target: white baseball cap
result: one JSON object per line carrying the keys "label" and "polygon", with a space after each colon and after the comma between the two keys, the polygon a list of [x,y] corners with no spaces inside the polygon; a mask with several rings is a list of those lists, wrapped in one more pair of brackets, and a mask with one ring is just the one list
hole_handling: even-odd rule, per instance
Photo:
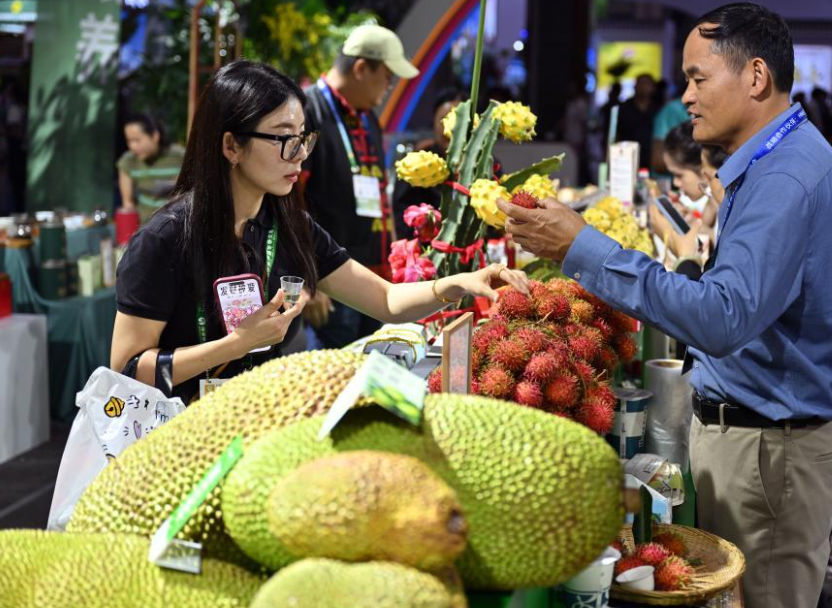
{"label": "white baseball cap", "polygon": [[378,25],[363,25],[354,29],[345,42],[342,49],[343,55],[381,61],[397,76],[404,79],[411,79],[419,75],[419,70],[406,58],[401,40],[393,31]]}

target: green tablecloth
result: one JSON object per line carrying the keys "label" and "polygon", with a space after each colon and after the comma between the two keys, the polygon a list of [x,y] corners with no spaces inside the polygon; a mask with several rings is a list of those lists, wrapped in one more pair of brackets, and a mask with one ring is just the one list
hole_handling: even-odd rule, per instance
{"label": "green tablecloth", "polygon": [[[109,365],[110,347],[116,309],[115,290],[110,288],[99,291],[91,297],[75,297],[58,300],[45,300],[38,294],[29,272],[36,265],[35,250],[5,249],[5,272],[9,274],[13,287],[13,306],[15,312],[43,314],[47,315],[50,404],[52,418],[66,421],[71,420],[75,413],[75,394],[82,389],[91,373],[98,367]],[[78,231],[68,234],[67,245],[69,257],[75,258],[85,253],[98,251],[98,242],[111,231],[109,226]]]}

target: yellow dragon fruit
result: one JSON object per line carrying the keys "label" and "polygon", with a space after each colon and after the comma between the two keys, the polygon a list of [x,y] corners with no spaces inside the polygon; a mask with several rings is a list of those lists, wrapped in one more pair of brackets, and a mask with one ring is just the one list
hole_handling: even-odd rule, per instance
{"label": "yellow dragon fruit", "polygon": [[517,186],[512,190],[511,195],[515,194],[521,190],[528,192],[534,196],[539,200],[549,197],[555,197],[556,193],[551,180],[546,176],[538,174],[533,174],[522,184]]}
{"label": "yellow dragon fruit", "polygon": [[494,111],[494,117],[500,121],[500,134],[504,137],[516,143],[531,140],[535,134],[535,128],[537,117],[531,111],[529,107],[517,102],[505,102],[497,106]]}
{"label": "yellow dragon fruit", "polygon": [[[457,107],[454,107],[442,120],[445,137],[449,139],[452,137],[453,130],[456,124],[456,119]],[[480,114],[475,114],[474,121],[474,129],[480,124]]]}
{"label": "yellow dragon fruit", "polygon": [[506,218],[505,214],[498,208],[496,202],[499,197],[507,201],[511,198],[507,189],[495,181],[487,179],[479,179],[474,182],[470,188],[470,203],[479,218],[487,224],[496,228],[503,228]]}
{"label": "yellow dragon fruit", "polygon": [[450,175],[447,165],[444,159],[435,153],[427,151],[409,152],[405,157],[395,163],[397,174],[399,178],[414,186],[428,188],[438,185],[445,181]]}
{"label": "yellow dragon fruit", "polygon": [[612,220],[609,214],[605,211],[597,206],[588,209],[583,213],[583,217],[586,222],[600,231],[606,233],[612,228]]}

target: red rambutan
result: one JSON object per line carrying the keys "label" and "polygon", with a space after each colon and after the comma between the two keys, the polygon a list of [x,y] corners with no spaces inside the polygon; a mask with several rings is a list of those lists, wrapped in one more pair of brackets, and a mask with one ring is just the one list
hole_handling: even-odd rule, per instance
{"label": "red rambutan", "polygon": [[604,345],[606,346],[602,346],[595,360],[595,366],[599,369],[608,371],[611,376],[614,371],[620,362],[616,353],[611,347]]}
{"label": "red rambutan", "polygon": [[655,586],[658,591],[673,591],[683,589],[691,584],[694,571],[692,567],[684,560],[675,556],[671,556],[661,562],[656,569],[654,576]]}
{"label": "red rambutan", "polygon": [[588,400],[593,399],[597,400],[610,409],[614,409],[617,400],[613,391],[607,383],[602,383],[594,382],[586,386],[584,394],[584,398]]}
{"label": "red rambutan", "polygon": [[571,309],[571,318],[575,323],[590,324],[595,315],[595,311],[591,303],[581,299],[574,299],[570,301]]}
{"label": "red rambutan", "polygon": [[428,384],[429,392],[434,393],[441,393],[442,389],[442,368],[443,367],[439,366],[430,373],[428,377]]}
{"label": "red rambutan", "polygon": [[550,279],[546,284],[547,288],[553,292],[565,295],[572,295],[571,281],[564,279],[556,279]]}
{"label": "red rambutan", "polygon": [[523,327],[512,333],[512,339],[518,341],[523,344],[530,353],[537,353],[543,351],[547,345],[548,339],[546,335],[540,330],[533,327]]}
{"label": "red rambutan", "polygon": [[632,318],[622,312],[611,310],[609,314],[606,316],[606,320],[617,333],[630,333],[636,331],[637,322]]}
{"label": "red rambutan", "polygon": [[479,385],[481,394],[496,398],[505,398],[510,396],[514,389],[514,379],[511,374],[504,369],[496,366],[492,366],[485,369],[480,376],[479,381]]}
{"label": "red rambutan", "polygon": [[674,555],[680,557],[684,557],[687,552],[687,548],[681,536],[673,532],[666,531],[653,536],[652,541],[665,547]]}
{"label": "red rambutan", "polygon": [[502,291],[498,304],[498,311],[504,316],[510,319],[525,318],[530,318],[534,315],[534,311],[531,299],[512,287]]}
{"label": "red rambutan", "polygon": [[483,361],[485,357],[485,351],[473,348],[472,349],[471,354],[472,368],[472,372],[476,373],[482,365]]}
{"label": "red rambutan", "polygon": [[563,294],[549,293],[534,299],[533,302],[535,311],[539,317],[545,318],[549,321],[560,321],[568,318],[571,311],[569,300]]}
{"label": "red rambutan", "polygon": [[551,294],[550,290],[542,283],[536,280],[530,280],[528,285],[530,294],[533,300],[538,299],[547,295]]}
{"label": "red rambutan", "polygon": [[566,367],[570,360],[570,353],[568,345],[561,341],[551,340],[547,348],[546,353],[552,355],[558,369],[562,369]]}
{"label": "red rambutan", "polygon": [[537,208],[538,199],[532,194],[524,190],[520,190],[511,197],[511,203],[524,208],[531,209]]}
{"label": "red rambutan", "polygon": [[475,378],[472,378],[471,383],[471,394],[473,395],[477,395],[481,394],[481,389],[479,381]]}
{"label": "red rambutan", "polygon": [[576,404],[580,396],[580,389],[577,379],[572,374],[559,372],[546,384],[543,392],[546,400],[554,409],[559,410],[571,408]]}
{"label": "red rambutan", "polygon": [[533,355],[529,361],[525,368],[523,376],[525,379],[544,385],[555,376],[559,368],[557,355],[550,352]]}
{"label": "red rambutan", "polygon": [[614,575],[617,576],[626,571],[634,568],[643,566],[647,564],[637,557],[633,555],[629,556],[624,556],[615,563]]}
{"label": "red rambutan", "polygon": [[631,336],[627,334],[620,334],[613,340],[613,345],[617,355],[622,362],[627,362],[632,360],[637,354],[637,345]]}
{"label": "red rambutan", "polygon": [[541,408],[543,401],[543,395],[539,386],[535,383],[528,381],[521,381],[516,385],[513,396],[515,401],[519,404],[535,408]]}
{"label": "red rambutan", "polygon": [[569,338],[568,343],[570,348],[576,357],[588,361],[594,360],[600,351],[600,347],[599,343],[583,333],[582,333]]}
{"label": "red rambutan", "polygon": [[577,409],[576,420],[594,431],[600,435],[606,435],[612,430],[614,422],[614,413],[613,409],[602,402],[598,399],[585,399]]}
{"label": "red rambutan", "polygon": [[531,353],[527,351],[523,343],[512,338],[499,341],[493,348],[490,353],[490,360],[498,364],[508,370],[514,372],[518,372],[523,369],[530,359]]}
{"label": "red rambutan", "polygon": [[613,329],[607,321],[602,318],[596,318],[592,321],[591,326],[599,331],[601,335],[603,341],[608,341],[612,338],[614,333]]}
{"label": "red rambutan", "polygon": [[648,565],[656,567],[671,555],[670,551],[662,545],[653,542],[640,545],[636,547],[635,555]]}
{"label": "red rambutan", "polygon": [[597,375],[597,371],[588,362],[581,360],[574,360],[572,363],[572,370],[578,378],[585,386],[595,382]]}

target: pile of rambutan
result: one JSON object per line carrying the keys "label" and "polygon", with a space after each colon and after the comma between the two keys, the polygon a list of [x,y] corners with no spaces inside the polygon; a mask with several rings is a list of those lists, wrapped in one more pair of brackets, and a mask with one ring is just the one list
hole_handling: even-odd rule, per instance
{"label": "pile of rambutan", "polygon": [[[508,400],[575,420],[603,435],[613,428],[615,397],[609,383],[615,368],[635,357],[636,347],[630,334],[634,329],[634,320],[614,310],[572,280],[554,279],[547,282],[531,281],[529,296],[511,287],[502,289],[497,305],[497,314],[475,330],[472,340],[473,393]],[[437,368],[428,379],[431,392],[441,392],[441,369]]]}
{"label": "pile of rambutan", "polygon": [[[686,559],[687,549],[683,540],[677,533],[667,531],[654,536],[651,542],[638,545],[632,551],[622,550],[622,558],[616,563],[614,573],[616,577],[627,570],[642,566],[649,565],[655,568],[654,573],[655,589],[659,591],[672,591],[683,590],[691,584],[694,573],[694,568]],[[617,547],[623,547],[623,543],[619,543]]]}

